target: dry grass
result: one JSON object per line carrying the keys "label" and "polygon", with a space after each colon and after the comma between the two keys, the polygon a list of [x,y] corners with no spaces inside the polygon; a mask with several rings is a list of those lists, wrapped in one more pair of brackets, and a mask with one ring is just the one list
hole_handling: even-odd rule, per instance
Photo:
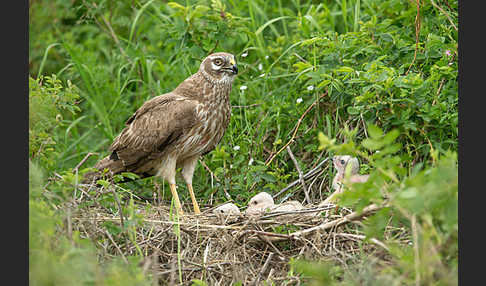
{"label": "dry grass", "polygon": [[[117,256],[126,261],[128,256],[141,255],[145,258],[141,266],[146,274],[153,276],[158,285],[191,285],[191,280],[198,279],[205,281],[212,285],[228,285],[240,281],[245,285],[263,285],[264,281],[273,282],[279,285],[299,285],[302,277],[289,275],[289,259],[331,260],[346,267],[356,261],[363,252],[387,260],[387,246],[374,238],[368,243],[363,243],[364,236],[360,229],[360,222],[380,207],[373,205],[365,208],[361,214],[346,208],[337,208],[333,204],[322,207],[308,205],[301,211],[267,213],[259,217],[213,215],[212,208],[204,207],[200,215],[187,214],[178,218],[171,214],[170,204],[162,202],[159,206],[147,207],[143,204],[135,204],[131,209],[135,215],[120,215],[102,207],[80,207],[82,202],[92,200],[88,197],[84,196],[71,203],[70,232],[79,231],[81,237],[91,239],[97,244],[102,260]],[[120,226],[123,220],[125,227],[119,232],[108,230],[107,224]],[[399,237],[405,238],[407,234],[403,233]]]}

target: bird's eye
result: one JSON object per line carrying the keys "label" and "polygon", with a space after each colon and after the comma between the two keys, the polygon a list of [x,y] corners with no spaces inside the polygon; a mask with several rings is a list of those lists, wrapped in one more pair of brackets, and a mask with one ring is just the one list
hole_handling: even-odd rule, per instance
{"label": "bird's eye", "polygon": [[255,201],[252,203],[256,205],[257,203],[257,201]]}
{"label": "bird's eye", "polygon": [[345,164],[345,160],[340,160],[340,162],[343,166]]}
{"label": "bird's eye", "polygon": [[215,65],[220,66],[222,65],[223,61],[220,59],[215,59],[214,61]]}

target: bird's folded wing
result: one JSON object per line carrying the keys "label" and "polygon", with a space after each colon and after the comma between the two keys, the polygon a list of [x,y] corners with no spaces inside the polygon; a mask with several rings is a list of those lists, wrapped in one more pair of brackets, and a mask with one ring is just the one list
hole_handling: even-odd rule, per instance
{"label": "bird's folded wing", "polygon": [[143,159],[151,158],[162,152],[168,146],[174,142],[182,135],[193,127],[198,121],[196,117],[196,110],[197,102],[195,101],[171,94],[167,94],[153,98],[145,103],[127,120],[125,129],[116,137],[109,150],[112,151],[111,159],[122,159],[123,165],[128,166],[136,163]]}

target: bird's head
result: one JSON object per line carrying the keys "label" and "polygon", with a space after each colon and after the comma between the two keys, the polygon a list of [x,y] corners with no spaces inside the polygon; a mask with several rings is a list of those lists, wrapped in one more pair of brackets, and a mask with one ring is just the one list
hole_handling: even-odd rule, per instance
{"label": "bird's head", "polygon": [[235,57],[231,53],[220,52],[211,54],[205,58],[202,62],[200,66],[200,70],[211,79],[217,82],[222,81],[227,81],[232,82],[232,81],[238,72],[238,70]]}
{"label": "bird's head", "polygon": [[333,157],[333,164],[336,170],[340,173],[344,173],[345,169],[348,164],[351,166],[351,174],[357,174],[359,170],[359,163],[357,159],[357,158],[347,155],[339,155]]}
{"label": "bird's head", "polygon": [[248,207],[245,213],[249,215],[261,213],[265,212],[268,209],[272,208],[274,205],[274,201],[271,195],[265,192],[261,192],[252,198],[251,198],[248,204]]}

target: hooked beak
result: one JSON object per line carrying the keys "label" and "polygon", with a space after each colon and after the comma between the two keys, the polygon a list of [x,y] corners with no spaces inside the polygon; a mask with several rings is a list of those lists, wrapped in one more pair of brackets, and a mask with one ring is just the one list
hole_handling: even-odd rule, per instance
{"label": "hooked beak", "polygon": [[232,65],[231,68],[232,73],[236,75],[237,73],[238,75],[238,70],[237,65],[236,63]]}

